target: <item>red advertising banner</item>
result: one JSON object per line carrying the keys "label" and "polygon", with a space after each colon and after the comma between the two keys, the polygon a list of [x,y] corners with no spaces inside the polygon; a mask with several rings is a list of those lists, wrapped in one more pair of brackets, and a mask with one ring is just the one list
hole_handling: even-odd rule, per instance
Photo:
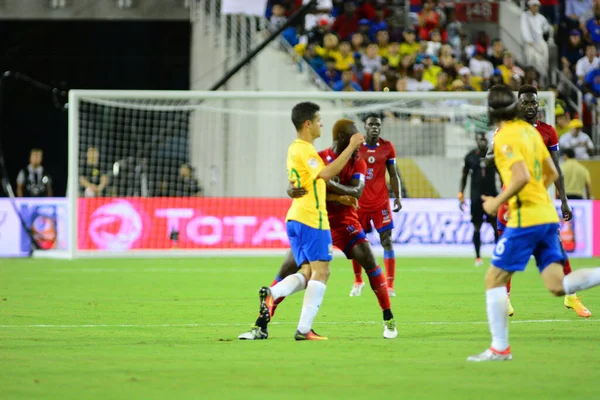
{"label": "red advertising banner", "polygon": [[455,14],[458,21],[463,22],[481,22],[498,23],[499,17],[499,6],[497,2],[455,2]]}
{"label": "red advertising banner", "polygon": [[291,203],[291,199],[223,198],[193,198],[80,198],[78,204],[78,250],[89,250],[167,249],[171,248],[192,249],[246,249],[250,248],[265,249],[280,249],[289,247],[285,224],[285,215]]}

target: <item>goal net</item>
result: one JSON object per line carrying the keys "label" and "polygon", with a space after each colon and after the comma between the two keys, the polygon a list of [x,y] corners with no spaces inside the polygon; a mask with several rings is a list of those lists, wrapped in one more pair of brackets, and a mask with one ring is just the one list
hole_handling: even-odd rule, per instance
{"label": "goal net", "polygon": [[[475,146],[474,137],[477,132],[491,133],[486,114],[485,93],[386,93],[206,92],[74,91],[70,93],[69,153],[70,257],[94,257],[134,255],[174,255],[254,254],[284,250],[288,245],[284,220],[290,201],[287,197],[286,151],[296,134],[290,120],[290,110],[298,102],[310,100],[320,104],[324,126],[322,137],[315,142],[318,151],[331,145],[331,127],[340,118],[352,118],[362,131],[366,115],[375,114],[383,118],[382,137],[394,143],[403,188],[404,210],[394,215],[395,235],[401,253],[413,253],[434,243],[443,244],[445,251],[470,247],[470,215],[461,214],[455,199],[465,154]],[[554,101],[552,93],[541,92],[541,119],[554,121]],[[485,231],[484,241],[490,242],[494,234]],[[435,218],[441,218],[442,230],[435,227]],[[440,210],[435,216],[422,212]],[[415,231],[408,236],[408,227]]]}

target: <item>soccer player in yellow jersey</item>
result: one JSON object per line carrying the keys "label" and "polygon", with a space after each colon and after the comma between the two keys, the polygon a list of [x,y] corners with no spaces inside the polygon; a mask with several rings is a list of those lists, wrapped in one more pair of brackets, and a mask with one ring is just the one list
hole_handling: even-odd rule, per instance
{"label": "soccer player in yellow jersey", "polygon": [[506,284],[513,273],[524,270],[531,256],[535,257],[541,276],[549,291],[557,297],[600,285],[600,268],[581,269],[564,276],[562,263],[567,259],[557,234],[559,218],[547,190],[559,177],[552,159],[541,137],[534,127],[525,121],[517,120],[517,100],[511,89],[505,85],[495,85],[490,91],[488,97],[488,113],[490,121],[497,126],[498,131],[495,137],[494,152],[496,165],[506,186],[506,190],[496,197],[482,196],[484,210],[491,215],[495,215],[500,205],[508,200],[511,218],[503,235],[496,245],[491,264],[485,277],[487,313],[492,339],[491,347],[479,354],[467,358],[469,362],[512,360],[508,337],[508,300]]}
{"label": "soccer player in yellow jersey", "polygon": [[260,288],[260,312],[268,322],[275,299],[295,293],[306,288],[300,319],[295,336],[295,340],[321,340],[328,339],[315,333],[312,329],[312,324],[324,297],[333,247],[326,207],[326,181],[339,174],[354,153],[364,141],[364,137],[358,132],[350,138],[350,143],[336,159],[326,166],[313,145],[314,140],[321,136],[322,125],[319,105],[309,102],[296,104],[292,110],[292,121],[297,131],[297,139],[289,146],[287,158],[287,168],[289,180],[297,186],[306,189],[307,193],[304,197],[294,198],[286,217],[286,226],[291,248],[296,263],[300,268],[299,272],[289,276],[271,288],[266,287]]}

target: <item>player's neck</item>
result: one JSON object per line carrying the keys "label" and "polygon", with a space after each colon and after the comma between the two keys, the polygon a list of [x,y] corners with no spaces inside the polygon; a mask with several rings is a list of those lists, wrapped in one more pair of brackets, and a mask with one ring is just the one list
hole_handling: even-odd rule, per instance
{"label": "player's neck", "polygon": [[375,146],[378,142],[379,138],[371,138],[367,137],[365,140],[366,144],[369,146]]}
{"label": "player's neck", "polygon": [[524,121],[532,125],[535,125],[537,123],[537,119],[530,120],[524,119]]}
{"label": "player's neck", "polygon": [[315,137],[314,139],[310,133],[311,132],[301,131],[297,133],[297,138],[304,141],[308,142],[312,144],[314,143]]}

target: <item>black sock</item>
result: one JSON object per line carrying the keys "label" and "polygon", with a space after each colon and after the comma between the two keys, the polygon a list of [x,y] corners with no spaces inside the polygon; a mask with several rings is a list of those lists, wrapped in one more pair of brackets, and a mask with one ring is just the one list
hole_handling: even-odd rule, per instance
{"label": "black sock", "polygon": [[259,327],[263,330],[266,330],[267,328],[268,322],[261,316],[259,316],[256,321],[255,324],[255,325]]}
{"label": "black sock", "polygon": [[480,258],[480,254],[481,240],[480,231],[474,231],[473,236],[473,243],[475,247],[476,257],[476,258]]}
{"label": "black sock", "polygon": [[384,321],[385,321],[389,320],[393,318],[393,315],[391,309],[388,309],[383,311],[383,317]]}

